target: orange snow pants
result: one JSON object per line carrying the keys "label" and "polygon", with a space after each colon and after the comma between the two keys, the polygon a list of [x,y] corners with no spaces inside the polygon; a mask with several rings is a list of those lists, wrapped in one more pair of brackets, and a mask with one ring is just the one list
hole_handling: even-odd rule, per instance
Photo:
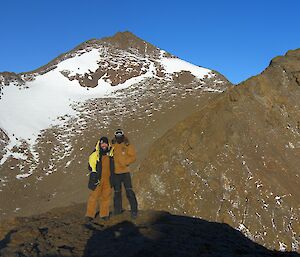
{"label": "orange snow pants", "polygon": [[[97,205],[98,204],[100,208],[100,213],[99,211],[100,217],[105,217],[109,216],[109,210],[111,199],[112,190],[109,181],[106,182],[108,183],[101,183],[97,186],[95,190],[90,192],[87,205],[87,209],[86,216],[89,217],[94,218],[96,213]],[[103,181],[104,180],[100,181],[103,182]]]}

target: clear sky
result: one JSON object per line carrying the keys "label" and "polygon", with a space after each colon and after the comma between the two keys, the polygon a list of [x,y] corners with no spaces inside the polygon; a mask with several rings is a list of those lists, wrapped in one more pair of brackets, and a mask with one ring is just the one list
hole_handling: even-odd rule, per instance
{"label": "clear sky", "polygon": [[291,49],[300,48],[300,0],[204,0],[185,1],[155,0],[148,1],[100,0],[59,0],[2,0],[0,7],[0,34],[0,71],[25,72],[42,66],[60,54],[73,48],[82,42],[92,38],[100,38],[112,35],[119,31],[130,31],[145,40],[183,59],[198,65],[219,71],[233,83],[237,83],[259,73],[265,69],[273,57],[280,55]]}

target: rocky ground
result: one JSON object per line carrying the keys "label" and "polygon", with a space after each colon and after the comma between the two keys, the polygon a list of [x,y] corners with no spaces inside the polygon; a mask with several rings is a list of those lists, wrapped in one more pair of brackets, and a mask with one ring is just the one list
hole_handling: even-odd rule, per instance
{"label": "rocky ground", "polygon": [[291,256],[295,257],[300,255],[296,253],[279,252],[269,250],[245,237],[242,233],[225,224],[205,221],[200,219],[183,216],[177,216],[166,212],[154,211],[141,211],[137,220],[131,220],[130,213],[126,211],[121,215],[113,217],[108,221],[104,222],[97,219],[91,223],[86,223],[84,219],[85,204],[78,204],[70,207],[51,210],[51,211],[37,216],[16,218],[0,223],[0,255],[4,257],[20,256],[25,257],[84,256],[88,257],[99,256],[150,256],[226,256],[230,257],[239,256]]}

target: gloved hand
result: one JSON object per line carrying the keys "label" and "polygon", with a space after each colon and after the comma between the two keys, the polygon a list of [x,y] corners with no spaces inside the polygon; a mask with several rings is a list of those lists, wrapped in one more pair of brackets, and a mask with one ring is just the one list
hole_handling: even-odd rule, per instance
{"label": "gloved hand", "polygon": [[89,176],[88,188],[91,190],[95,190],[97,186],[100,182],[100,178],[98,173],[96,172],[91,172]]}

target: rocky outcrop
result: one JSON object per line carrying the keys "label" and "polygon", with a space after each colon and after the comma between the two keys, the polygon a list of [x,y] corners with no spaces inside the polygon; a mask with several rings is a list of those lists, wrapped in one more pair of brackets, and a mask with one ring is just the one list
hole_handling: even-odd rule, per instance
{"label": "rocky outcrop", "polygon": [[196,216],[212,221],[224,222],[240,230],[255,241],[271,248],[280,249],[293,249],[299,251],[300,243],[299,198],[300,174],[299,170],[300,160],[300,111],[299,105],[300,99],[299,77],[300,71],[300,49],[288,52],[285,56],[274,58],[269,67],[260,75],[253,77],[213,99],[195,114],[179,123],[162,137],[156,141],[139,168],[140,174],[147,174],[147,178],[137,173],[136,178],[140,201],[144,208],[157,208],[171,211],[176,213]]}
{"label": "rocky outcrop", "polygon": [[1,159],[5,152],[4,149],[9,140],[9,139],[5,132],[0,128],[0,159]]}

